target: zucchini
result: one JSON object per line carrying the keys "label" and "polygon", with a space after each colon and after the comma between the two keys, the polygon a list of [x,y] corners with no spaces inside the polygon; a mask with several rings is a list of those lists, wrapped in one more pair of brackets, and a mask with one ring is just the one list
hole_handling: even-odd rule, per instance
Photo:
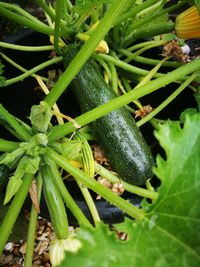
{"label": "zucchini", "polygon": [[[152,177],[153,158],[150,149],[141,134],[136,124],[134,119],[125,107],[117,109],[98,119],[92,123],[92,130],[97,140],[104,150],[114,170],[117,172],[121,179],[135,185],[142,185],[144,182]],[[71,83],[70,87],[72,88],[81,108],[82,112],[86,112],[111,100],[117,96],[110,86],[104,80],[97,64],[91,59],[89,59],[82,68]],[[64,67],[67,67],[75,56],[80,48],[78,44],[72,44],[67,46],[63,54]]]}
{"label": "zucchini", "polygon": [[7,185],[8,181],[9,174],[9,170],[8,166],[4,164],[0,164],[0,193],[4,192],[5,189]]}
{"label": "zucchini", "polygon": [[60,239],[64,239],[68,237],[68,221],[66,211],[63,200],[57,187],[54,183],[51,176],[52,174],[50,168],[46,165],[44,166],[43,166],[41,171],[43,182],[43,189],[46,202],[50,216],[53,227],[57,238]]}

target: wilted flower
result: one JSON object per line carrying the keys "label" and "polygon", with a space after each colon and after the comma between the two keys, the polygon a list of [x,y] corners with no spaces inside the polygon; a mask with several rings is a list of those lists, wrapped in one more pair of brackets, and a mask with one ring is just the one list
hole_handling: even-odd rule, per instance
{"label": "wilted flower", "polygon": [[200,15],[196,6],[192,6],[183,12],[178,15],[176,19],[175,25],[175,29],[177,37],[182,38],[180,39],[185,39],[200,38]]}
{"label": "wilted flower", "polygon": [[72,252],[77,252],[81,246],[81,242],[76,238],[74,236],[70,236],[66,239],[59,239],[53,240],[49,248],[50,259],[52,266],[58,266],[63,260],[67,251]]}

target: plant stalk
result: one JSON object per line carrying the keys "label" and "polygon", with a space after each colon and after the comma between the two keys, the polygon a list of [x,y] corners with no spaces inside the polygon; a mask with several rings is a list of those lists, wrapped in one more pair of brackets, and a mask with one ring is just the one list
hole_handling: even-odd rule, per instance
{"label": "plant stalk", "polygon": [[0,255],[1,255],[4,249],[6,243],[8,239],[14,225],[22,207],[26,197],[28,193],[33,179],[33,175],[31,174],[25,174],[23,178],[23,182],[19,190],[16,194],[3,220],[3,221],[0,226]]}
{"label": "plant stalk", "polygon": [[[33,256],[35,240],[35,234],[37,225],[38,213],[33,203],[32,205],[30,215],[28,232],[27,239],[27,243],[26,252],[25,256],[24,267],[32,267]],[[40,203],[41,194],[42,190],[42,178],[39,174],[37,177],[37,193],[38,203]]]}
{"label": "plant stalk", "polygon": [[16,149],[18,148],[20,143],[18,142],[10,141],[0,138],[0,151],[3,152],[11,152]]}
{"label": "plant stalk", "polygon": [[19,139],[23,140],[24,141],[29,141],[29,140],[31,137],[31,135],[21,126],[13,115],[12,115],[4,108],[2,104],[0,104],[0,120],[3,120],[5,124],[5,126],[7,125],[15,132]]}
{"label": "plant stalk", "polygon": [[138,220],[142,220],[145,216],[143,211],[140,209],[134,206],[125,200],[115,194],[110,190],[100,184],[94,179],[92,179],[82,171],[77,168],[73,167],[66,159],[66,158],[60,155],[56,152],[48,147],[46,149],[46,153],[47,153],[49,158],[50,158],[54,161],[61,167],[71,174],[75,179],[76,180],[80,182],[88,188],[100,195],[112,204],[116,206],[127,214],[131,217],[136,219]]}
{"label": "plant stalk", "polygon": [[95,163],[95,171],[104,178],[111,182],[112,183],[121,183],[126,191],[130,192],[139,196],[155,200],[158,198],[158,193],[136,186],[130,184],[120,179],[120,178],[113,174],[108,170],[96,162]]}
{"label": "plant stalk", "polygon": [[186,80],[167,98],[157,107],[151,112],[146,116],[136,123],[138,127],[140,127],[150,120],[155,116],[161,111],[175,99],[198,75],[196,74],[198,73],[194,73]]}
{"label": "plant stalk", "polygon": [[42,63],[31,69],[26,71],[26,73],[24,73],[16,77],[9,79],[4,82],[4,85],[7,86],[17,82],[22,81],[26,78],[43,69],[53,64],[54,64],[58,63],[62,61],[62,57],[58,57],[48,60],[47,61]]}

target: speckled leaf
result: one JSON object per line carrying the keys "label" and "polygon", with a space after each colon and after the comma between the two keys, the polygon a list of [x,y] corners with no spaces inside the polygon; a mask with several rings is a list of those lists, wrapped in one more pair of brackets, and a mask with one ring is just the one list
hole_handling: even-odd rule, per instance
{"label": "speckled leaf", "polygon": [[135,222],[128,220],[115,227],[128,233],[129,237],[128,241],[123,242],[116,239],[114,235],[109,232],[105,225],[101,225],[95,230],[81,229],[79,237],[82,242],[82,247],[77,254],[68,254],[61,266],[104,267],[124,266],[139,267],[147,267],[151,266],[162,267],[190,267],[188,266],[196,267],[200,266],[200,159],[200,114],[195,114],[186,116],[184,125],[182,128],[178,122],[167,122],[159,127],[155,135],[166,152],[166,161],[159,156],[157,159],[157,166],[154,170],[157,177],[161,179],[161,185],[159,189],[159,199],[152,205],[144,203],[143,207],[146,211],[145,219],[139,222]]}

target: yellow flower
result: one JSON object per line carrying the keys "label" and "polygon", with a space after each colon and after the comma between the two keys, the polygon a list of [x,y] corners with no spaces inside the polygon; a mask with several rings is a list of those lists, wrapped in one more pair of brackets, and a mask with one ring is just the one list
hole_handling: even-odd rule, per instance
{"label": "yellow flower", "polygon": [[185,39],[200,38],[200,15],[196,6],[192,6],[183,12],[178,15],[175,22],[175,29],[177,37],[182,38],[180,39]]}

